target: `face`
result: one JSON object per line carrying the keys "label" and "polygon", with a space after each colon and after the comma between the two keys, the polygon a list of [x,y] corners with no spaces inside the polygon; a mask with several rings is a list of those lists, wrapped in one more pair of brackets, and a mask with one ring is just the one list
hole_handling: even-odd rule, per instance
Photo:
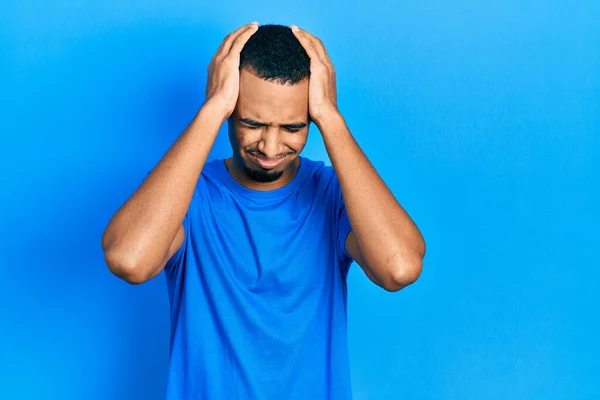
{"label": "face", "polygon": [[308,112],[308,78],[293,85],[288,84],[284,85],[257,77],[250,72],[243,69],[240,73],[240,88],[236,108],[228,122],[229,136],[233,151],[232,164],[237,173],[243,172],[242,178],[252,183],[284,183],[297,168],[297,158],[307,142],[309,121]]}

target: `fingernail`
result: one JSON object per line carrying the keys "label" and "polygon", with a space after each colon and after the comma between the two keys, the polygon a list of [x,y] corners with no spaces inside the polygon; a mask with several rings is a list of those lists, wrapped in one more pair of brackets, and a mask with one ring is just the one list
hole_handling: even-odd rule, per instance
{"label": "fingernail", "polygon": [[292,25],[291,29],[296,32],[300,30],[299,29],[296,25]]}
{"label": "fingernail", "polygon": [[256,21],[255,21],[251,23],[252,25],[257,26],[258,26],[259,23]]}

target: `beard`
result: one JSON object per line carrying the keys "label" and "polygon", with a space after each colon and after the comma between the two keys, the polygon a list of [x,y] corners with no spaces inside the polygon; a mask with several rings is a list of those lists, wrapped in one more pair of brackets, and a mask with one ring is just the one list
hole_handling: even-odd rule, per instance
{"label": "beard", "polygon": [[261,169],[255,169],[244,166],[244,170],[247,176],[251,179],[257,182],[266,183],[274,182],[282,176],[283,171],[269,171]]}

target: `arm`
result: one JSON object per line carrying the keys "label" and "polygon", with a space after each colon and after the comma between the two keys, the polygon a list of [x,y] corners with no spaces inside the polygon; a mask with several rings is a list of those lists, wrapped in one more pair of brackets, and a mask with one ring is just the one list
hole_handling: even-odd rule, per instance
{"label": "arm", "polygon": [[346,239],[345,246],[349,254],[363,269],[368,277],[375,283],[389,291],[396,291],[414,282],[420,274],[425,250],[425,242],[417,227],[392,194],[351,135],[342,116],[337,109],[336,76],[334,68],[322,42],[315,36],[293,25],[292,30],[306,51],[311,61],[311,75],[309,85],[309,111],[311,119],[320,128],[327,151],[339,181],[352,231]]}
{"label": "arm", "polygon": [[157,275],[164,267],[168,260],[182,244],[185,234],[182,223],[190,204],[195,187],[221,124],[219,115],[209,104],[205,104],[185,131],[175,142],[130,198],[125,202],[113,216],[105,229],[102,239],[105,260],[111,272],[130,283],[142,283]]}
{"label": "arm", "polygon": [[346,239],[345,245],[348,252],[361,267],[372,281],[389,291],[397,291],[414,282],[420,274],[425,253],[425,242],[416,225],[395,198],[350,133],[340,113],[332,113],[321,119],[317,124],[323,136],[326,148],[339,181],[352,230]]}
{"label": "arm", "polygon": [[239,92],[239,58],[240,52],[250,36],[256,32],[257,24],[247,24],[226,37],[219,48],[208,68],[208,80],[206,90],[206,102],[189,125],[133,194],[112,217],[105,230],[102,239],[102,246],[106,263],[111,272],[130,283],[142,283],[156,276],[164,267],[170,258],[182,245],[186,233],[182,224],[192,198],[198,180],[221,125],[232,113],[235,108]]}

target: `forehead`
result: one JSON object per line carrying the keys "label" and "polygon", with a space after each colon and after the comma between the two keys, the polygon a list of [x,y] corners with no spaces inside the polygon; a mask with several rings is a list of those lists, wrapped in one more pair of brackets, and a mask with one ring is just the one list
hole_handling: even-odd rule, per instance
{"label": "forehead", "polygon": [[240,88],[236,110],[240,117],[254,118],[263,122],[276,122],[285,123],[291,121],[306,120],[308,113],[308,78],[293,85],[287,84],[283,85],[273,81],[267,81],[243,69],[240,74]]}

